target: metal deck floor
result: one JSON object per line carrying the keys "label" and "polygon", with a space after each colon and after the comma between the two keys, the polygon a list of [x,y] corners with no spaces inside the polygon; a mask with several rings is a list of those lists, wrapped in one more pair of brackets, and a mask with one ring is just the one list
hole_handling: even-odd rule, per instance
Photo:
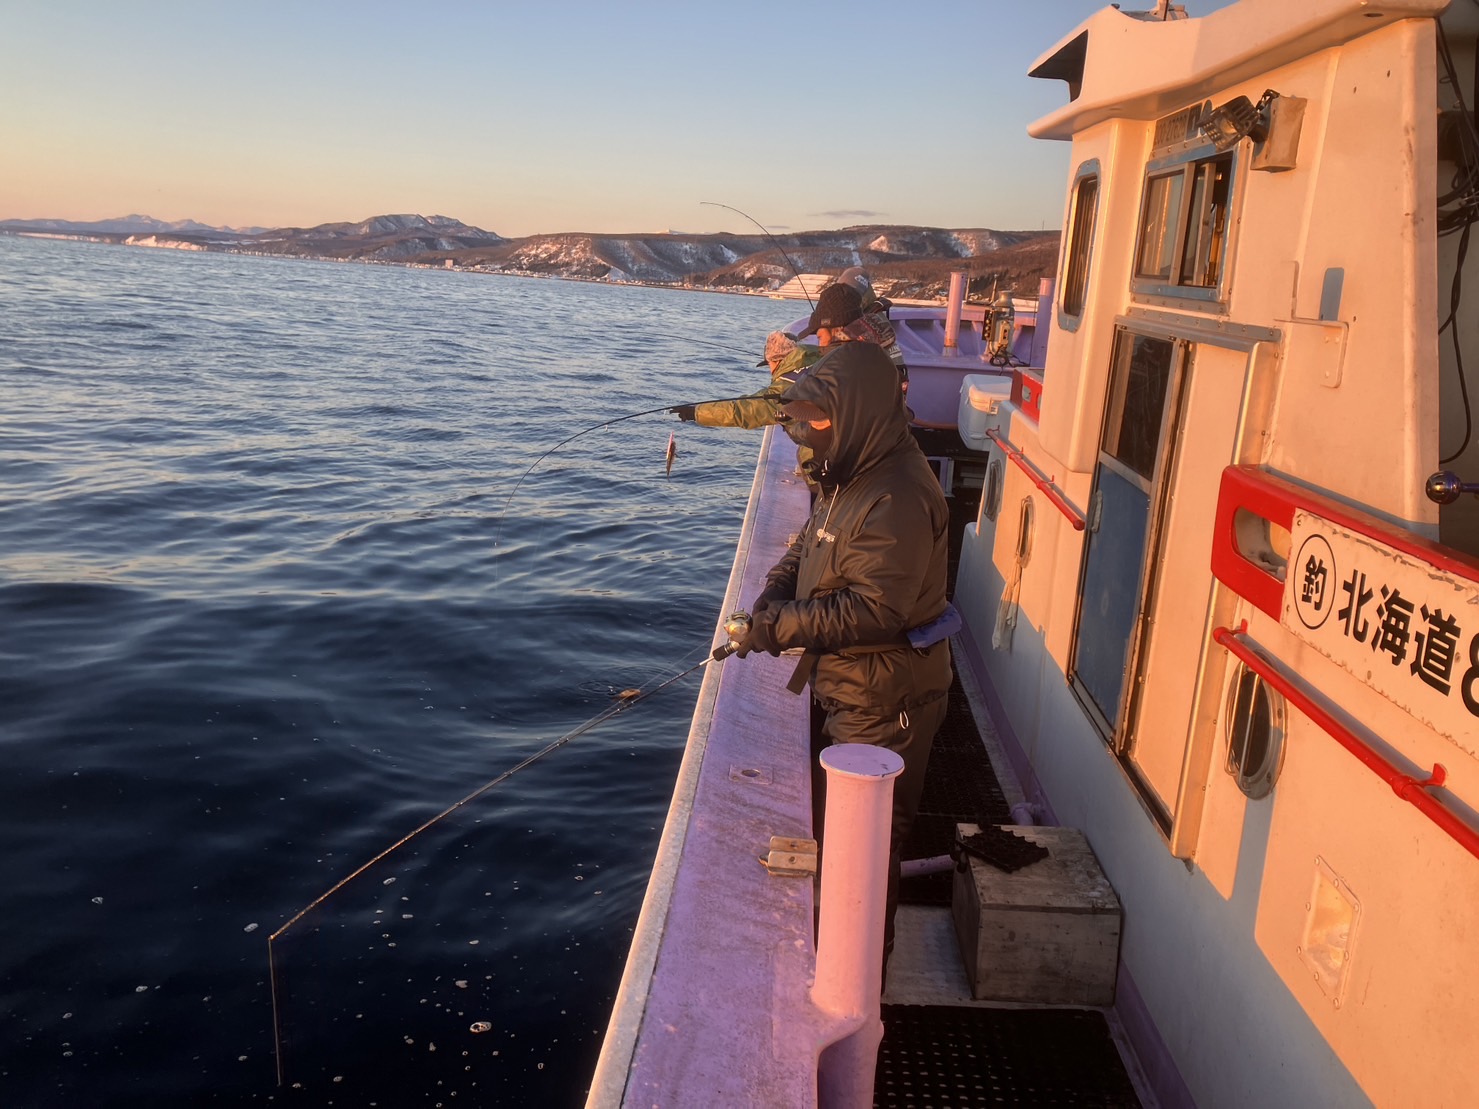
{"label": "metal deck floor", "polygon": [[875,1105],[891,1107],[1055,1106],[1060,1105],[1134,1107],[1153,1104],[1136,1093],[1145,1085],[1121,1054],[1113,1016],[1088,1008],[1047,1008],[972,1000],[948,907],[901,904],[897,919],[898,942],[889,969],[881,1014],[885,1028],[875,1079]]}
{"label": "metal deck floor", "polygon": [[886,1033],[880,1049],[874,1104],[881,1107],[930,1107],[1023,1106],[1140,1107],[1140,1102],[1116,1051],[1103,1014],[1083,1009],[1017,1010],[974,1007],[887,1005],[883,1011]]}

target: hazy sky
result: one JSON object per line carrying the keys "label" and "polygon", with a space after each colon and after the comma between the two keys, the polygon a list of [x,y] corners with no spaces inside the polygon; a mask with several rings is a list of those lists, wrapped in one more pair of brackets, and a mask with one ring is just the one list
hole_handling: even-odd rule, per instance
{"label": "hazy sky", "polygon": [[[502,2],[421,4],[130,0],[0,0],[5,49],[0,82],[0,218],[96,219],[134,213],[222,225],[302,226],[400,212],[448,215],[507,236],[560,231],[745,231],[745,220],[699,201],[718,201],[742,209],[773,230],[826,228],[873,222],[1030,229],[1059,225],[1068,146],[1028,139],[1026,123],[1067,102],[1064,83],[1026,78],[1029,64],[1102,4],[1095,0],[934,0],[867,2]],[[1198,15],[1222,3],[1188,0]]]}

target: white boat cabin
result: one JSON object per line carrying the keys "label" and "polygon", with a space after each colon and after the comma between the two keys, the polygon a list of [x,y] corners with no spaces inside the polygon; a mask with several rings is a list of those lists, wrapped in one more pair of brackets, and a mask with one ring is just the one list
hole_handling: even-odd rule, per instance
{"label": "white boat cabin", "polygon": [[966,534],[956,598],[1018,773],[1050,821],[1083,829],[1124,905],[1119,1002],[1164,1101],[1215,1105],[1470,1105],[1479,1102],[1478,981],[1467,972],[1479,935],[1479,497],[1461,487],[1479,479],[1478,318],[1462,301],[1479,279],[1467,246],[1479,205],[1479,149],[1474,116],[1478,5],[1471,0],[1246,0],[1197,18],[1104,9],[1037,61],[1032,75],[1066,81],[1069,100],[1029,131],[1072,144],[1061,259],[1043,370],[1021,373],[992,444],[980,519]]}

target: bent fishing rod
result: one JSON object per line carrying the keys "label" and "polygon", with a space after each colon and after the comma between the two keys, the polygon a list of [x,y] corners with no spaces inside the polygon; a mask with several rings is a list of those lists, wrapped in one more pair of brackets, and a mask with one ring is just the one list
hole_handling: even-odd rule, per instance
{"label": "bent fishing rod", "polygon": [[744,212],[732,206],[717,202],[700,202],[701,205],[721,207],[736,213],[755,225],[761,232],[767,236],[789,265],[810,307],[815,311],[815,306],[796,265],[772,233],[751,216]]}
{"label": "bent fishing rod", "polygon": [[[563,447],[589,433],[609,427],[621,422],[645,416],[675,412],[686,404],[678,404],[622,415],[585,427],[550,447],[536,458],[518,479],[506,499],[495,524],[495,547],[497,543],[497,536],[512,500],[525,480],[542,461]],[[694,404],[725,403],[754,399],[754,393],[708,401],[693,402]]]}

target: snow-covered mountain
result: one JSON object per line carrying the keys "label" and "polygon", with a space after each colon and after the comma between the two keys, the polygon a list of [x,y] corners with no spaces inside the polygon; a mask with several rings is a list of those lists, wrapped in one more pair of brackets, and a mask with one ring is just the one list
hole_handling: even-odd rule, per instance
{"label": "snow-covered mountain", "polygon": [[1026,291],[1055,270],[1057,233],[874,225],[769,236],[667,232],[625,235],[568,232],[509,239],[443,215],[393,214],[307,228],[247,229],[213,228],[187,220],[170,223],[136,215],[89,223],[56,220],[0,221],[0,232],[75,235],[133,244],[349,261],[413,264],[468,270],[617,282],[774,292],[800,273],[830,274],[855,265],[867,267],[881,293],[899,296],[936,296],[946,286],[950,269],[967,269],[974,294],[997,282]]}
{"label": "snow-covered mountain", "polygon": [[965,269],[970,274],[973,295],[996,281],[1035,292],[1037,279],[1055,271],[1057,232],[1008,232],[985,229],[950,230],[902,226],[867,226],[839,230],[790,233],[772,238],[761,235],[703,235],[674,232],[629,236],[564,233],[509,240],[495,247],[448,254],[439,263],[483,271],[556,276],[605,281],[764,291],[776,291],[799,273],[835,273],[854,265],[865,266],[884,295],[935,297],[948,285],[950,269]]}
{"label": "snow-covered mountain", "polygon": [[188,219],[170,222],[145,215],[133,214],[116,218],[85,222],[50,219],[34,220],[0,220],[0,231],[16,232],[29,231],[59,234],[114,234],[133,235],[165,232],[218,233],[237,235],[257,234],[266,229],[258,227],[246,228],[216,227]]}

